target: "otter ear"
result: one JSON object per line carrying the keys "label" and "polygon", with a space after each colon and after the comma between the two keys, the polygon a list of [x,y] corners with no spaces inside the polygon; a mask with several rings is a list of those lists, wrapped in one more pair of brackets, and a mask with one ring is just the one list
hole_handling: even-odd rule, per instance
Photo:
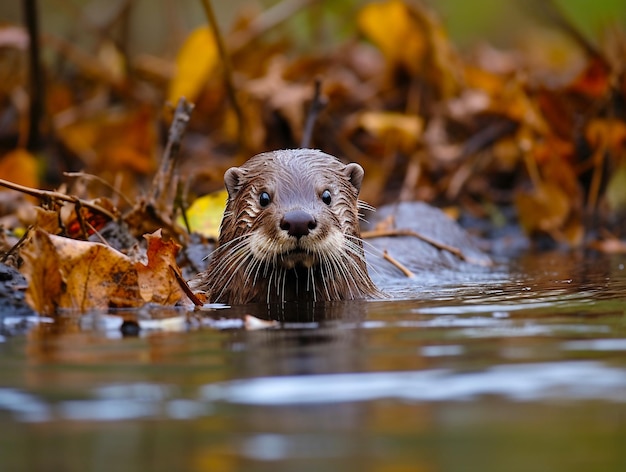
{"label": "otter ear", "polygon": [[241,188],[241,183],[243,175],[242,170],[238,167],[232,167],[227,170],[224,175],[224,182],[228,193],[231,198],[237,194]]}
{"label": "otter ear", "polygon": [[359,164],[355,163],[350,163],[345,166],[345,172],[350,181],[357,191],[360,191],[361,186],[364,175],[364,170]]}

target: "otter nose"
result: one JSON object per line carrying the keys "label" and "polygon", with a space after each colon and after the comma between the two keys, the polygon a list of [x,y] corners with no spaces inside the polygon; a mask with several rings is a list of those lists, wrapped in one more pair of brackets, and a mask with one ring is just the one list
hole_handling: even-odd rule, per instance
{"label": "otter nose", "polygon": [[317,223],[314,217],[305,211],[299,210],[295,210],[285,213],[280,222],[280,228],[285,231],[287,231],[289,235],[299,238],[308,235],[310,231],[316,228]]}

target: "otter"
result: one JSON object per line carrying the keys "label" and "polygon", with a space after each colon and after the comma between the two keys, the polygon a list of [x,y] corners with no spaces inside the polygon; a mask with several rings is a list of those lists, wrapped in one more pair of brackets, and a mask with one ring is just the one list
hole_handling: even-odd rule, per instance
{"label": "otter", "polygon": [[358,199],[364,172],[362,167],[355,163],[344,164],[334,156],[313,149],[294,149],[262,153],[254,156],[241,166],[228,169],[224,177],[228,198],[220,229],[220,236],[206,271],[200,274],[192,284],[193,288],[206,292],[208,302],[229,304],[333,301],[371,298],[381,295],[368,273],[359,226],[360,211],[369,207]]}

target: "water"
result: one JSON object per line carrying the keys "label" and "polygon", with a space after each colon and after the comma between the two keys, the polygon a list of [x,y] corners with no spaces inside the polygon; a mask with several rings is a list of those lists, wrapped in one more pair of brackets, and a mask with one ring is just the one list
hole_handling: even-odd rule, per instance
{"label": "water", "polygon": [[[0,338],[0,471],[33,471],[209,471],[619,471],[626,470],[626,256],[605,257],[556,253],[524,256],[500,270],[425,278],[390,286],[394,299],[364,303],[339,304],[326,311],[285,316],[285,323],[266,329],[247,329],[241,314],[225,310],[209,311],[190,319],[175,310],[78,317],[71,315],[34,324],[27,334]],[[138,318],[139,336],[122,337],[122,331],[130,334]]]}

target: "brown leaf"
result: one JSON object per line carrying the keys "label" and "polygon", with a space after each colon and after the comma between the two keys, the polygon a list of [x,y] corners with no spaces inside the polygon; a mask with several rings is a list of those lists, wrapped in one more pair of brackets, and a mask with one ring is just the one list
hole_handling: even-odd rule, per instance
{"label": "brown leaf", "polygon": [[59,309],[68,309],[83,312],[94,309],[107,309],[113,307],[136,307],[148,303],[174,304],[182,298],[182,293],[168,266],[177,267],[174,259],[178,248],[173,242],[164,243],[158,234],[147,236],[148,242],[147,264],[135,261],[118,251],[100,243],[86,242],[52,235],[37,229],[20,251],[25,262],[22,271],[29,282],[27,299],[34,309],[43,314],[52,315]]}
{"label": "brown leaf", "polygon": [[148,245],[147,255],[148,261],[147,266],[139,262],[134,263],[138,276],[138,281],[141,298],[146,302],[156,303],[166,305],[172,305],[179,301],[183,296],[182,290],[173,276],[169,268],[177,268],[175,257],[181,247],[171,240],[167,242],[163,241],[160,229],[152,234],[145,235]]}
{"label": "brown leaf", "polygon": [[372,111],[362,113],[359,117],[359,123],[361,127],[376,137],[381,138],[396,145],[405,152],[409,152],[413,151],[421,136],[423,128],[423,120],[418,116],[392,112],[377,112]]}
{"label": "brown leaf", "polygon": [[557,186],[548,182],[539,185],[531,192],[519,193],[516,197],[516,205],[519,213],[520,223],[527,232],[531,234],[538,231],[541,231],[549,233],[562,227],[566,221],[571,209],[569,199],[566,193]]}
{"label": "brown leaf", "polygon": [[33,233],[31,237],[22,248],[21,253],[24,263],[21,270],[28,282],[28,288],[26,292],[26,299],[35,311],[46,315],[55,313],[62,290],[63,279],[61,274],[59,256],[49,236],[45,231],[37,229]]}

